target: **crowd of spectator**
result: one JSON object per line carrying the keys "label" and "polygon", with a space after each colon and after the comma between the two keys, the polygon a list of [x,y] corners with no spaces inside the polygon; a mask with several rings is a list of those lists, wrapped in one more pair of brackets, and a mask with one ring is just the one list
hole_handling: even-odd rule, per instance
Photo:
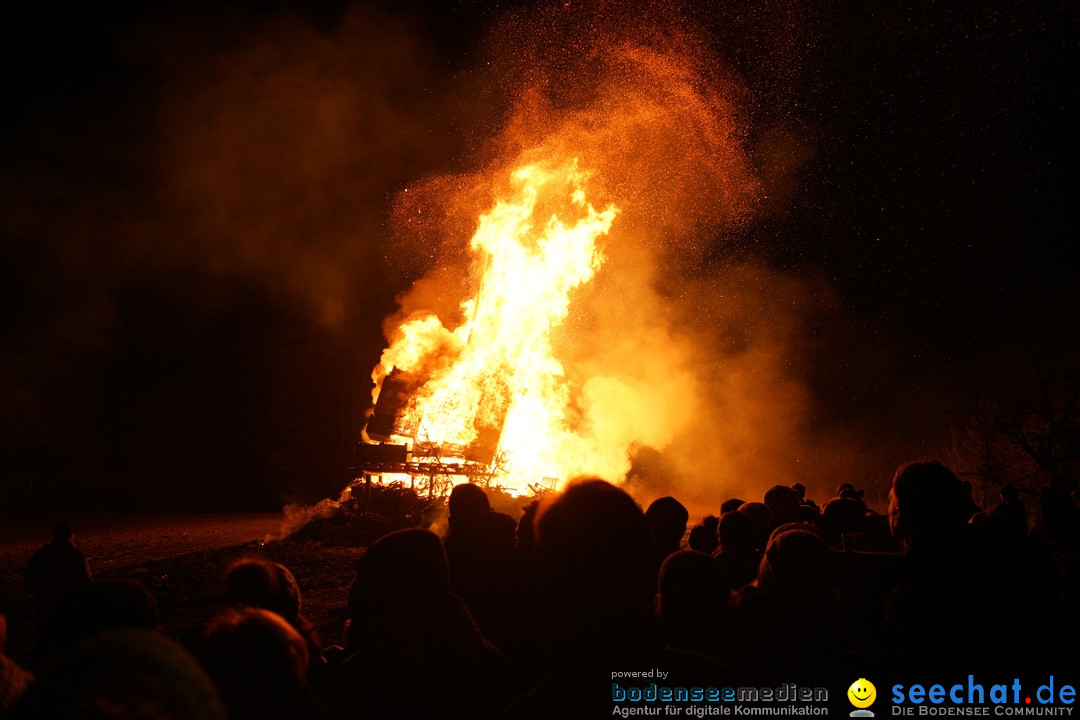
{"label": "crowd of spectator", "polygon": [[887,512],[877,513],[863,502],[863,492],[846,483],[819,506],[800,485],[770,487],[759,500],[732,498],[691,528],[688,509],[676,497],[660,497],[643,510],[627,492],[598,478],[578,478],[561,492],[529,504],[518,521],[492,509],[483,487],[457,485],[449,496],[449,522],[444,537],[420,528],[395,531],[372,543],[358,560],[348,595],[343,644],[327,646],[305,615],[298,583],[287,567],[256,556],[234,562],[222,571],[227,606],[196,637],[173,639],[160,632],[155,597],[135,581],[94,581],[68,525],[57,523],[53,541],[34,554],[24,575],[34,593],[38,635],[30,669],[23,669],[4,654],[5,625],[0,615],[0,716],[14,718],[201,718],[326,720],[387,717],[550,718],[610,707],[611,672],[662,667],[672,682],[709,686],[761,686],[787,682],[836,685],[837,678],[922,676],[1047,670],[1076,646],[1076,565],[1080,552],[1080,509],[1075,498],[1049,490],[1040,498],[1043,520],[1035,531],[1017,489],[1005,486],[1000,503],[984,510],[973,501],[970,487],[937,461],[904,464],[894,475]]}

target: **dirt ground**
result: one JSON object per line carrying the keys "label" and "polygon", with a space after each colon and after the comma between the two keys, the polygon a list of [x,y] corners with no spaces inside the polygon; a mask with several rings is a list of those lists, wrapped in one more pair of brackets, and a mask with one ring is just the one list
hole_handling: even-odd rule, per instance
{"label": "dirt ground", "polygon": [[[93,516],[69,519],[75,534],[75,542],[89,559],[94,570],[104,570],[128,566],[204,549],[242,543],[276,535],[282,527],[283,517],[280,513],[251,514],[157,515]],[[12,580],[20,581],[22,569],[35,549],[51,539],[53,519],[5,519],[0,525],[0,594],[7,595],[18,591],[18,584],[12,585]]]}
{"label": "dirt ground", "polygon": [[[286,517],[280,514],[94,517],[72,520],[76,544],[86,553],[95,579],[134,579],[145,585],[158,601],[161,628],[174,638],[189,639],[223,608],[221,574],[233,559],[250,555],[261,556],[286,565],[294,574],[302,591],[303,613],[315,624],[325,644],[342,643],[347,591],[363,548],[307,541],[278,540]],[[51,520],[0,523],[0,611],[8,620],[7,654],[24,665],[30,659],[34,634],[32,597],[21,573],[34,550],[51,537]],[[691,524],[701,519],[693,516]]]}
{"label": "dirt ground", "polygon": [[[232,560],[248,555],[261,556],[284,564],[294,572],[302,593],[303,611],[318,628],[324,642],[332,644],[341,642],[347,589],[362,547],[326,547],[316,543],[273,540],[281,528],[281,514],[261,515],[153,516],[116,518],[91,518],[73,522],[76,544],[86,553],[96,580],[129,578],[143,583],[158,600],[161,629],[180,640],[189,639],[223,607],[221,573]],[[52,522],[23,522],[0,527],[0,610],[8,619],[7,654],[20,663],[29,662],[33,642],[32,598],[20,573],[34,550],[50,537]]]}

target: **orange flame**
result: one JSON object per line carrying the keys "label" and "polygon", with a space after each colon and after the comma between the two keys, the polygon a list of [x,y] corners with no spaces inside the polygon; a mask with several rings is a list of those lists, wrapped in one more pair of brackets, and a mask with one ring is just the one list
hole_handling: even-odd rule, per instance
{"label": "orange flame", "polygon": [[[373,374],[376,399],[383,379],[395,368],[412,373],[427,372],[433,364],[438,366],[410,401],[399,424],[412,429],[418,442],[466,446],[500,430],[501,482],[507,489],[520,491],[549,477],[564,478],[583,462],[581,440],[569,425],[566,413],[573,400],[562,364],[555,358],[551,334],[568,316],[572,291],[591,279],[604,260],[596,240],[608,233],[619,210],[613,204],[598,212],[586,199],[585,187],[588,177],[575,160],[553,170],[535,165],[518,168],[512,175],[517,197],[500,201],[481,217],[470,247],[484,258],[478,293],[461,304],[467,321],[450,331],[433,314],[414,318],[401,325],[398,339],[387,348]],[[545,220],[542,209],[555,208]]]}

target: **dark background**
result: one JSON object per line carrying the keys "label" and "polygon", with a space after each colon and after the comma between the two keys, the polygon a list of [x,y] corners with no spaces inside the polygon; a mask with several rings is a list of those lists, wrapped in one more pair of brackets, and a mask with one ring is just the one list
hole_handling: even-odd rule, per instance
{"label": "dark background", "polygon": [[[337,494],[370,397],[369,374],[384,344],[380,325],[400,292],[428,266],[393,243],[388,223],[391,199],[403,186],[427,174],[467,168],[511,100],[509,89],[479,91],[466,80],[484,60],[489,27],[506,12],[525,17],[541,3],[411,2],[359,6],[343,3],[121,3],[70,10],[10,3],[0,12],[4,109],[0,123],[0,409],[0,510],[25,513],[104,509],[200,510],[269,509]],[[1068,3],[887,3],[683,3],[675,13],[706,30],[716,53],[742,85],[750,156],[763,165],[776,132],[799,138],[799,171],[752,220],[705,252],[694,273],[745,255],[785,273],[826,277],[844,302],[844,343],[805,371],[822,419],[889,415],[927,395],[955,397],[987,386],[1038,356],[1076,368],[1077,316],[1073,101],[1076,87],[1075,7]],[[185,223],[207,209],[167,188],[169,153],[160,153],[161,128],[184,113],[184,92],[202,72],[212,82],[230,53],[283,18],[305,38],[336,37],[350,21],[370,44],[365,77],[388,77],[378,92],[404,126],[427,129],[382,141],[378,124],[369,128],[363,158],[326,179],[315,214],[276,228],[294,236],[271,263],[246,250],[215,251],[230,240]],[[419,49],[424,68],[398,72],[370,66],[401,37]],[[318,280],[294,283],[286,267],[312,256],[335,272],[324,294]],[[307,173],[300,153],[281,159],[283,177]],[[275,205],[244,205],[254,218]]]}

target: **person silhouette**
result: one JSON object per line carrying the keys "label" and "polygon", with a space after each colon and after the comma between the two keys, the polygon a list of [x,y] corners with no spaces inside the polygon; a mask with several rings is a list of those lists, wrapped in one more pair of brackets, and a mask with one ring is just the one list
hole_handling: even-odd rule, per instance
{"label": "person silhouette", "polygon": [[59,521],[53,526],[53,539],[34,552],[22,576],[30,586],[35,605],[36,637],[32,663],[33,669],[40,670],[46,665],[56,644],[58,618],[63,601],[69,593],[92,582],[92,576],[88,562],[83,552],[76,547],[73,540],[74,535],[71,525],[65,521]]}

